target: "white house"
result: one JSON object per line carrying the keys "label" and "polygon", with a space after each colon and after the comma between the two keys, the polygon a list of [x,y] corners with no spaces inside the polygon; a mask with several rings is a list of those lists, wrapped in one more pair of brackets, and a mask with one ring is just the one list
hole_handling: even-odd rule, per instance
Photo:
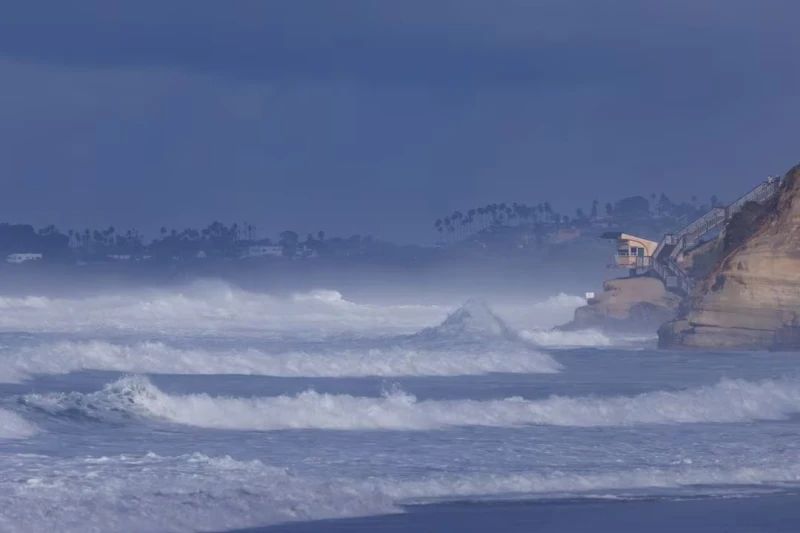
{"label": "white house", "polygon": [[298,254],[301,258],[306,259],[315,259],[319,257],[318,251],[311,249],[303,245]]}
{"label": "white house", "polygon": [[42,260],[43,255],[39,253],[15,253],[7,256],[7,262],[12,263],[22,263],[27,261]]}
{"label": "white house", "polygon": [[248,247],[243,257],[253,258],[260,257],[281,257],[283,254],[283,249],[281,246],[273,245],[253,245]]}

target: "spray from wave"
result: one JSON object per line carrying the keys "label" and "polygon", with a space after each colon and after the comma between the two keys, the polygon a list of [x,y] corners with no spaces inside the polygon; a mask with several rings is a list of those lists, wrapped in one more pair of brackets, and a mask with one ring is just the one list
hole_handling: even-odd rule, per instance
{"label": "spray from wave", "polygon": [[0,331],[42,331],[73,332],[117,330],[129,331],[188,332],[195,334],[218,334],[232,332],[243,334],[297,333],[306,336],[322,336],[352,332],[387,334],[413,333],[446,315],[446,308],[432,305],[391,305],[361,304],[348,301],[337,291],[319,290],[295,294],[287,298],[245,291],[219,281],[194,282],[180,289],[155,290],[71,299],[37,297],[15,298],[0,298]]}
{"label": "spray from wave", "polygon": [[507,341],[519,341],[518,335],[481,300],[469,300],[461,307],[447,316],[445,320],[438,326],[425,329],[413,337],[428,340],[455,340],[462,341],[492,339],[497,339]]}
{"label": "spray from wave", "polygon": [[553,348],[598,347],[610,346],[615,343],[602,332],[595,330],[571,331],[545,330],[524,330],[519,333],[521,337],[538,345]]}
{"label": "spray from wave", "polygon": [[30,437],[37,433],[38,429],[19,415],[13,412],[4,409],[0,409],[0,439],[17,439]]}
{"label": "spray from wave", "polygon": [[[322,289],[292,294],[287,298],[242,290],[221,281],[207,280],[195,282],[179,289],[141,291],[71,299],[36,296],[20,298],[0,298],[0,331],[37,331],[69,332],[120,331],[186,333],[212,335],[226,334],[267,336],[281,334],[292,334],[322,338],[332,335],[354,333],[365,335],[396,335],[411,334],[443,320],[454,308],[450,305],[368,304],[349,301],[339,291]],[[583,302],[582,298],[561,294],[546,300],[523,305],[499,305],[506,323],[516,329],[549,328],[568,319],[568,314]],[[487,318],[485,303],[471,301],[453,314],[468,314],[480,321]]]}
{"label": "spray from wave", "polygon": [[561,293],[542,301],[535,302],[525,306],[516,305],[509,308],[501,306],[503,316],[507,317],[507,321],[515,326],[521,339],[543,347],[554,348],[600,347],[625,345],[642,342],[642,339],[611,337],[597,330],[572,331],[568,332],[554,330],[553,327],[571,320],[575,309],[586,304],[586,300],[580,297]]}
{"label": "spray from wave", "polygon": [[398,388],[385,392],[380,398],[324,394],[311,390],[292,396],[237,398],[203,394],[171,395],[160,390],[142,376],[126,376],[91,394],[24,395],[20,403],[55,414],[74,413],[76,409],[91,415],[125,412],[138,416],[198,427],[243,430],[323,429],[330,430],[430,430],[461,426],[511,427],[525,425],[592,426],[625,426],[645,424],[730,423],[757,420],[781,420],[800,411],[800,382],[788,379],[751,382],[740,380],[723,380],[714,385],[676,392],[657,391],[628,397],[597,398],[552,396],[541,400],[528,400],[518,397],[484,401],[470,400],[422,401]]}

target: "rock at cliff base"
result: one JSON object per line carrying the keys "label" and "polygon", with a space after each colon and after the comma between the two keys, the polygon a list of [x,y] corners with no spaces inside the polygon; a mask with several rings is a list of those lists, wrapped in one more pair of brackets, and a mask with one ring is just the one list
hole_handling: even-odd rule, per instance
{"label": "rock at cliff base", "polygon": [[574,320],[555,329],[563,331],[571,331],[587,329],[598,329],[607,333],[645,333],[654,334],[661,324],[675,317],[681,300],[678,296],[667,291],[660,280],[649,277],[634,277],[610,280],[604,283],[604,292],[587,305],[575,310]]}

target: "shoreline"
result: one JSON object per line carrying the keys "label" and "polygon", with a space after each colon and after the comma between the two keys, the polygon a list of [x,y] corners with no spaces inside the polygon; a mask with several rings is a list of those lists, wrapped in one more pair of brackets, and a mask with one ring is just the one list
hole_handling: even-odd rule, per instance
{"label": "shoreline", "polygon": [[800,493],[776,494],[718,498],[670,499],[600,500],[596,499],[535,501],[487,502],[459,502],[404,506],[404,513],[354,518],[321,520],[235,530],[220,533],[319,533],[324,532],[435,533],[450,531],[465,533],[491,531],[506,533],[641,533],[674,533],[679,530],[688,533],[795,533],[800,521]]}

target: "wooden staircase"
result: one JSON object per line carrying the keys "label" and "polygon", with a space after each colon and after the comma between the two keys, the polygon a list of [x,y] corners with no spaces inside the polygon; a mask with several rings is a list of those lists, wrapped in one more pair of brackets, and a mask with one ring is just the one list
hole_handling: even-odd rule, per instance
{"label": "wooden staircase", "polygon": [[741,210],[743,206],[749,202],[764,203],[777,195],[780,184],[780,179],[770,177],[726,207],[714,207],[701,217],[686,226],[677,233],[673,234],[665,234],[653,254],[651,263],[652,269],[663,282],[668,289],[687,295],[692,291],[697,281],[682,269],[678,263],[678,259],[684,251],[697,245],[708,234],[721,229],[730,218]]}

